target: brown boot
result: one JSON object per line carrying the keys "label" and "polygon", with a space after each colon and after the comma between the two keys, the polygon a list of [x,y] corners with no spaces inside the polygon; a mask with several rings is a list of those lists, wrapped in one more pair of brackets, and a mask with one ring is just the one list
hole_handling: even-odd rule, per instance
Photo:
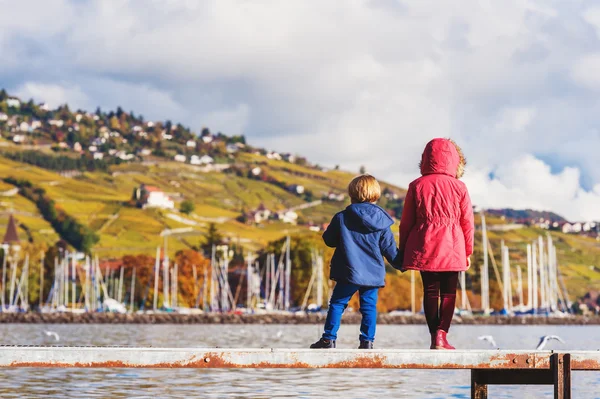
{"label": "brown boot", "polygon": [[454,350],[455,348],[447,342],[447,332],[442,330],[437,330],[435,342],[435,349],[446,350]]}

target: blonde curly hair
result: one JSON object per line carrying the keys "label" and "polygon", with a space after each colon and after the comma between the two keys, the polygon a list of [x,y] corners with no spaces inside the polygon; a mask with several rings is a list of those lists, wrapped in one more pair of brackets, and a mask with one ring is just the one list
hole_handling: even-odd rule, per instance
{"label": "blonde curly hair", "polygon": [[456,178],[459,179],[464,175],[466,164],[467,166],[467,161],[461,148],[455,141],[449,138],[448,137],[448,141],[449,141],[454,145],[459,156],[459,164],[457,169]]}

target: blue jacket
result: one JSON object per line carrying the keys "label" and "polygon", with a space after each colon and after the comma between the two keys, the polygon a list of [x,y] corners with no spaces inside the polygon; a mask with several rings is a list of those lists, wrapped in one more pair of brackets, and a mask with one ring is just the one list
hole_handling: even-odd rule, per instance
{"label": "blue jacket", "polygon": [[343,211],[336,214],[323,235],[324,242],[327,246],[336,248],[331,261],[331,267],[330,278],[338,282],[349,283],[362,286],[381,287],[385,286],[385,271],[384,256],[394,267],[398,262],[398,250],[394,236],[390,229],[393,224],[392,218],[379,206],[369,203],[357,203],[349,206]]}

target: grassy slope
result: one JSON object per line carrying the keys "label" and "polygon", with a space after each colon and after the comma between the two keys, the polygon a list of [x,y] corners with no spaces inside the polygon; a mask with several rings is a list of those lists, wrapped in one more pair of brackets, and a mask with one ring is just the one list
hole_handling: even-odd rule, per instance
{"label": "grassy slope", "polygon": [[[174,163],[155,165],[132,164],[114,167],[113,174],[87,173],[77,179],[65,178],[55,173],[0,158],[0,176],[15,176],[27,179],[43,187],[59,206],[95,230],[102,239],[95,249],[101,257],[119,256],[131,252],[152,254],[163,239],[158,235],[166,228],[192,227],[193,231],[169,239],[169,246],[172,251],[200,243],[209,222],[217,221],[222,232],[244,246],[256,249],[289,233],[309,233],[306,228],[271,222],[262,226],[248,226],[235,221],[242,209],[250,210],[263,203],[270,209],[279,210],[304,203],[302,199],[272,184],[238,177],[232,174],[204,173],[191,166]],[[600,279],[600,243],[593,239],[552,232],[558,250],[559,262],[571,295],[580,295],[592,288],[600,288],[597,283]],[[244,153],[238,161],[261,166],[270,175],[287,184],[302,184],[318,198],[324,193],[331,191],[342,193],[353,174],[340,171],[324,172]],[[196,211],[187,217],[174,212],[136,209],[125,205],[135,188],[142,183],[155,185],[172,194],[178,204],[187,198],[195,203]],[[10,210],[15,210],[19,221],[31,229],[34,239],[50,243],[55,242],[58,237],[41,217],[34,204],[20,196],[0,197],[0,229],[4,228]],[[525,273],[526,244],[547,232],[537,229],[527,228],[505,232],[490,231],[489,235],[498,264],[500,241],[504,240],[511,250],[511,263],[522,267]],[[319,223],[328,221],[332,215],[344,207],[345,203],[327,202],[319,206],[301,211],[300,215]],[[481,257],[480,231],[476,231],[474,266],[469,272],[472,277],[471,287],[479,292],[478,274]],[[182,223],[168,217],[174,213],[190,221],[193,225]],[[500,219],[488,218],[488,225],[504,223]],[[0,192],[11,187],[2,183]],[[389,186],[401,194],[403,190]]]}

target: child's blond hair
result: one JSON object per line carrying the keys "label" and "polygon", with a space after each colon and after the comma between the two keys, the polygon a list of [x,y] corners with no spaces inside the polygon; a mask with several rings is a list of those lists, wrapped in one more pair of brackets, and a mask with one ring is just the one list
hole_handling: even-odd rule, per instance
{"label": "child's blond hair", "polygon": [[377,180],[372,175],[364,174],[354,178],[350,183],[348,187],[348,192],[351,199],[352,203],[376,202],[381,196],[381,189]]}

